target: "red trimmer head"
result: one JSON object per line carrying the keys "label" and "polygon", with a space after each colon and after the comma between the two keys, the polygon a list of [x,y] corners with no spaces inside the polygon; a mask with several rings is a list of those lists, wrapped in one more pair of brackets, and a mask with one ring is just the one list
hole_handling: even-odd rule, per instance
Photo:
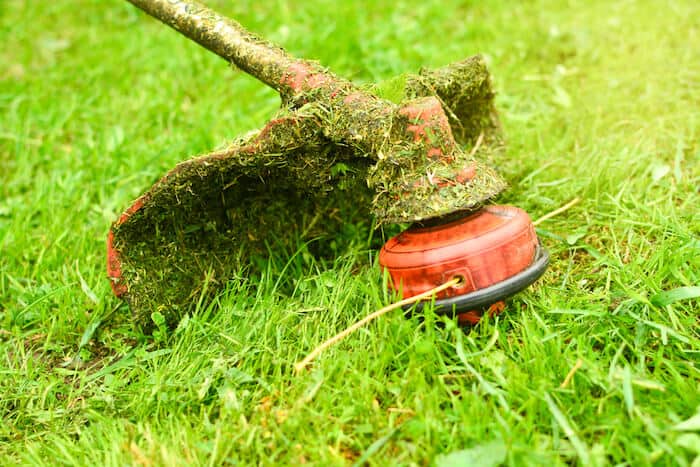
{"label": "red trimmer head", "polygon": [[[539,243],[532,223],[526,212],[518,208],[507,206],[489,206],[455,220],[443,219],[415,225],[388,241],[383,247],[379,256],[380,265],[390,273],[392,289],[401,291],[405,299],[420,294],[455,278],[460,278],[459,284],[437,295],[435,310],[437,314],[457,314],[461,324],[476,324],[485,310],[500,311],[497,303],[529,286],[543,274],[548,264],[549,254]],[[418,310],[422,309],[423,304],[417,303]]]}

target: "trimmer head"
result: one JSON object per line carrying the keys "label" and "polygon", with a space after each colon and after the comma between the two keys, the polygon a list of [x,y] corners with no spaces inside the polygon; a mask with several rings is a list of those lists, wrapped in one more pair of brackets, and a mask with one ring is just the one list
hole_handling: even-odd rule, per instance
{"label": "trimmer head", "polygon": [[[438,314],[457,314],[461,322],[476,323],[484,311],[490,308],[492,312],[498,312],[503,307],[494,305],[529,286],[543,274],[548,264],[549,254],[539,243],[532,223],[526,212],[516,207],[504,206],[489,206],[454,220],[436,220],[427,225],[418,224],[390,239],[381,250],[379,258],[381,266],[389,272],[391,279],[391,287],[402,292],[405,299],[417,295],[455,278],[460,278],[459,284],[437,295],[435,310]],[[418,303],[419,310],[424,305]]]}

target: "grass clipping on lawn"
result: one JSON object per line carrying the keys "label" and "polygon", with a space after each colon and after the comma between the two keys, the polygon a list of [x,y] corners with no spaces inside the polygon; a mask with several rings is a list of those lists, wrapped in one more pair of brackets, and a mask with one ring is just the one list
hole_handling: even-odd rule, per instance
{"label": "grass clipping on lawn", "polygon": [[[317,76],[334,84],[298,92],[282,89],[282,109],[265,127],[236,141],[225,149],[179,163],[138,200],[142,206],[113,225],[114,246],[120,258],[124,294],[138,322],[149,328],[151,312],[159,311],[171,326],[205,294],[214,293],[250,265],[251,256],[267,257],[271,251],[293,252],[300,239],[332,237],[346,224],[377,217],[378,222],[415,222],[477,207],[506,188],[502,179],[482,161],[502,147],[501,131],[494,105],[490,76],[480,55],[437,70],[422,70],[418,75],[406,75],[363,91],[323,70]],[[420,137],[410,133],[420,118],[401,109],[429,107],[437,98],[450,124],[430,126]],[[321,242],[314,253],[321,255],[332,254]],[[430,157],[431,150],[450,157]],[[432,127],[447,134],[434,134]]]}

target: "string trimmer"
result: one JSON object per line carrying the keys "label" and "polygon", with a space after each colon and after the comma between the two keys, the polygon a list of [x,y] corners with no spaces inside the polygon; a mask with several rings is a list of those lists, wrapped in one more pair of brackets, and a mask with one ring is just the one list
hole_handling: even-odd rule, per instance
{"label": "string trimmer", "polygon": [[425,70],[390,81],[390,86],[362,88],[329,72],[317,63],[296,58],[245,30],[241,25],[191,0],[129,0],[130,2],[279,92],[282,100],[280,112],[260,130],[240,138],[224,149],[190,159],[177,165],[130,206],[113,225],[108,237],[108,272],[115,295],[125,299],[143,324],[153,310],[159,310],[172,325],[203,294],[222,288],[255,256],[265,255],[270,249],[290,247],[284,239],[329,234],[371,214],[381,223],[412,223],[410,228],[385,244],[380,254],[380,264],[389,272],[394,288],[402,290],[404,297],[416,295],[457,277],[460,283],[438,295],[437,312],[457,313],[469,322],[477,321],[483,309],[532,284],[547,266],[547,252],[540,247],[528,215],[516,207],[482,206],[506,187],[502,179],[482,161],[503,147],[489,73],[480,55],[436,70]]}

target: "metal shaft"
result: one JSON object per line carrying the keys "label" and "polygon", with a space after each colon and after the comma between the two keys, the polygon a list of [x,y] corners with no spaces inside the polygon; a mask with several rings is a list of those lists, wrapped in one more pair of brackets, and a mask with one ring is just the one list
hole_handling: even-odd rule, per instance
{"label": "metal shaft", "polygon": [[237,22],[223,16],[193,0],[127,0],[150,15],[175,29],[187,37],[220,56],[279,92],[280,83],[284,73],[294,64],[303,63],[308,64],[289,55],[281,48],[262,39],[246,30]]}

